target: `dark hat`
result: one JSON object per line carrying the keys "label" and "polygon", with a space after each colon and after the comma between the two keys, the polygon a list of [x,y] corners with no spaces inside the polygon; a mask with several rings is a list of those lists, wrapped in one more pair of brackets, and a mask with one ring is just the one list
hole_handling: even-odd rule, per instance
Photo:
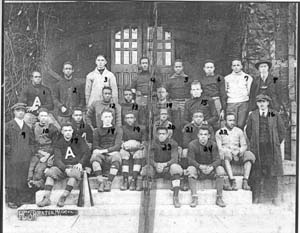
{"label": "dark hat", "polygon": [[256,97],[256,101],[267,100],[267,101],[271,101],[271,99],[268,95],[260,94]]}
{"label": "dark hat", "polygon": [[204,65],[207,63],[211,63],[215,64],[215,61],[211,59],[207,59],[204,61]]}
{"label": "dark hat", "polygon": [[267,64],[269,66],[269,70],[272,66],[272,63],[270,61],[262,60],[258,62],[255,64],[256,69],[258,69],[260,64]]}
{"label": "dark hat", "polygon": [[27,105],[24,103],[19,103],[21,102],[14,104],[11,108],[12,111],[16,109],[20,109],[20,108],[25,110]]}

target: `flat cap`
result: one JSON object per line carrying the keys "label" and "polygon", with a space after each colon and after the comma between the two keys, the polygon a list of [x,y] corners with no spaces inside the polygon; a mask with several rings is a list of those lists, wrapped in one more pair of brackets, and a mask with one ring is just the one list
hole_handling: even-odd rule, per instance
{"label": "flat cap", "polygon": [[12,111],[16,109],[21,109],[19,108],[23,109],[27,109],[26,108],[27,105],[24,103],[19,102],[15,104],[11,107],[11,109]]}
{"label": "flat cap", "polygon": [[271,99],[268,95],[260,94],[256,97],[256,101],[267,100],[267,101],[271,101]]}

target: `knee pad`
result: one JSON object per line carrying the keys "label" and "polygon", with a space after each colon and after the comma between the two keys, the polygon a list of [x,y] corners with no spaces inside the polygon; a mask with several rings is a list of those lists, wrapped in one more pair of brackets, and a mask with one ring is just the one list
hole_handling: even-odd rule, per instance
{"label": "knee pad", "polygon": [[94,161],[92,164],[92,167],[94,171],[97,171],[102,170],[101,165],[98,161]]}
{"label": "knee pad", "polygon": [[127,151],[123,149],[120,150],[120,155],[122,160],[129,160],[130,156],[130,153]]}
{"label": "knee pad", "polygon": [[187,169],[187,173],[189,178],[192,178],[197,179],[198,177],[197,169],[193,166],[189,166]]}
{"label": "knee pad", "polygon": [[250,151],[246,151],[243,156],[243,163],[245,163],[249,161],[253,164],[255,163],[256,159],[254,154]]}
{"label": "knee pad", "polygon": [[140,150],[136,151],[133,155],[133,159],[139,159],[144,158],[144,151],[143,150]]}

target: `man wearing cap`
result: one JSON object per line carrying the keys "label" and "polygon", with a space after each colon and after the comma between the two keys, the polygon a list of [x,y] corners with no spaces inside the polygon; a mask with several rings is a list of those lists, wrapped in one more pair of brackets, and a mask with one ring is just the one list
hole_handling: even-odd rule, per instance
{"label": "man wearing cap", "polygon": [[5,185],[7,192],[7,203],[10,208],[18,208],[24,200],[25,193],[30,193],[27,184],[27,175],[29,167],[31,157],[33,153],[34,149],[34,137],[32,131],[29,127],[24,121],[24,117],[26,108],[26,104],[22,103],[17,103],[11,107],[15,118],[5,124]]}
{"label": "man wearing cap", "polygon": [[259,203],[263,194],[264,188],[266,185],[270,185],[272,190],[269,194],[272,200],[275,205],[279,204],[278,201],[278,177],[283,175],[283,169],[280,148],[280,143],[285,139],[285,128],[279,113],[269,107],[270,102],[271,100],[269,96],[260,93],[256,98],[256,102],[258,109],[254,110],[250,115],[249,113],[245,131],[250,142],[250,146],[249,150],[255,155],[256,161],[253,166],[250,179],[253,184],[253,191],[254,203]]}
{"label": "man wearing cap", "polygon": [[57,118],[60,124],[66,123],[70,120],[72,113],[73,108],[79,106],[83,108],[85,106],[84,87],[84,83],[72,74],[74,73],[73,64],[68,61],[63,64],[63,70],[64,78],[56,83],[53,89],[53,98],[56,109]]}
{"label": "man wearing cap", "polygon": [[[270,72],[271,66],[272,68],[272,62],[263,60],[258,62],[254,65],[259,72],[259,76],[254,79],[251,87],[250,94],[250,103],[249,110],[252,111],[256,109],[257,108],[256,101],[256,96],[260,94],[264,94],[269,96],[271,98],[270,107],[279,112],[281,107],[282,107],[284,101],[285,101],[283,97],[278,78],[273,76]],[[284,107],[288,107],[287,103],[286,105],[285,103]]]}
{"label": "man wearing cap", "polygon": [[38,119],[39,121],[35,124],[33,128],[36,145],[35,146],[35,151],[34,156],[32,156],[28,173],[28,186],[31,188],[38,189],[43,188],[44,184],[44,171],[48,165],[50,167],[50,161],[53,154],[53,144],[57,138],[59,134],[58,129],[52,124],[48,120],[49,116],[48,114],[48,110],[44,108],[40,108],[38,111]]}

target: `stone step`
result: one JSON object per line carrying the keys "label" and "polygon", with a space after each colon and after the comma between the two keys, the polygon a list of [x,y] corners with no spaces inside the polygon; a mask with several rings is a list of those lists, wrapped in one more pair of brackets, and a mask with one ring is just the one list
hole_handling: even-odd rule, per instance
{"label": "stone step", "polygon": [[[293,213],[286,208],[282,207],[276,207],[272,205],[261,204],[257,205],[238,205],[238,206],[230,204],[225,207],[221,208],[215,205],[199,205],[193,209],[187,205],[182,205],[181,208],[175,208],[171,205],[156,205],[154,213],[155,213],[155,217],[170,216],[186,216],[206,216],[210,215],[223,216],[244,216],[249,215],[256,216],[261,215],[261,216],[281,214],[284,210],[284,212]],[[24,212],[37,211],[37,217],[54,216],[60,216],[61,212],[68,211],[69,213],[74,212],[79,212],[76,214],[83,216],[124,216],[128,215],[135,216],[139,216],[141,205],[98,205],[91,207],[79,207],[75,205],[67,205],[61,208],[60,208],[53,204],[53,205],[45,207],[38,207],[34,204],[26,204],[28,205],[23,205],[18,209],[18,213]],[[66,216],[69,214],[65,214]]]}
{"label": "stone step", "polygon": [[[96,190],[92,189],[92,193],[95,206],[100,205],[140,205],[141,199],[144,192],[132,191],[127,191],[113,190],[110,192],[106,192],[100,193]],[[239,191],[223,191],[223,197],[224,201],[228,204],[241,205],[251,205],[252,201],[252,191],[237,190]],[[171,190],[163,189],[157,190],[151,190],[151,198],[155,198],[156,205],[173,205],[173,193]],[[214,205],[216,198],[216,190],[212,189],[208,189],[204,190],[198,190],[199,201],[199,205]],[[66,205],[77,204],[79,190],[73,190],[68,198],[67,198],[65,203]],[[180,202],[184,205],[189,205],[191,201],[191,196],[189,191],[187,192],[180,192],[179,195]],[[56,204],[63,191],[64,190],[53,190],[50,197],[52,204]],[[44,191],[37,191],[36,194],[36,202],[41,201],[44,195]]]}
{"label": "stone step", "polygon": [[[214,189],[215,187],[215,180],[207,179],[203,179],[205,180],[198,180],[197,183],[197,188],[200,189]],[[155,179],[157,189],[170,189],[171,187],[171,181],[160,178],[157,178],[159,179]],[[123,176],[116,176],[112,184],[112,189],[120,189],[123,180]],[[61,190],[65,188],[66,186],[66,180],[61,180],[63,181],[56,182],[53,188],[53,190]],[[98,187],[97,177],[89,177],[89,180],[91,189],[97,189]],[[238,189],[242,189],[242,181],[243,177],[241,176],[235,176],[236,181]],[[74,189],[78,189],[78,183],[74,188]],[[228,183],[228,179],[226,176],[226,180]]]}

